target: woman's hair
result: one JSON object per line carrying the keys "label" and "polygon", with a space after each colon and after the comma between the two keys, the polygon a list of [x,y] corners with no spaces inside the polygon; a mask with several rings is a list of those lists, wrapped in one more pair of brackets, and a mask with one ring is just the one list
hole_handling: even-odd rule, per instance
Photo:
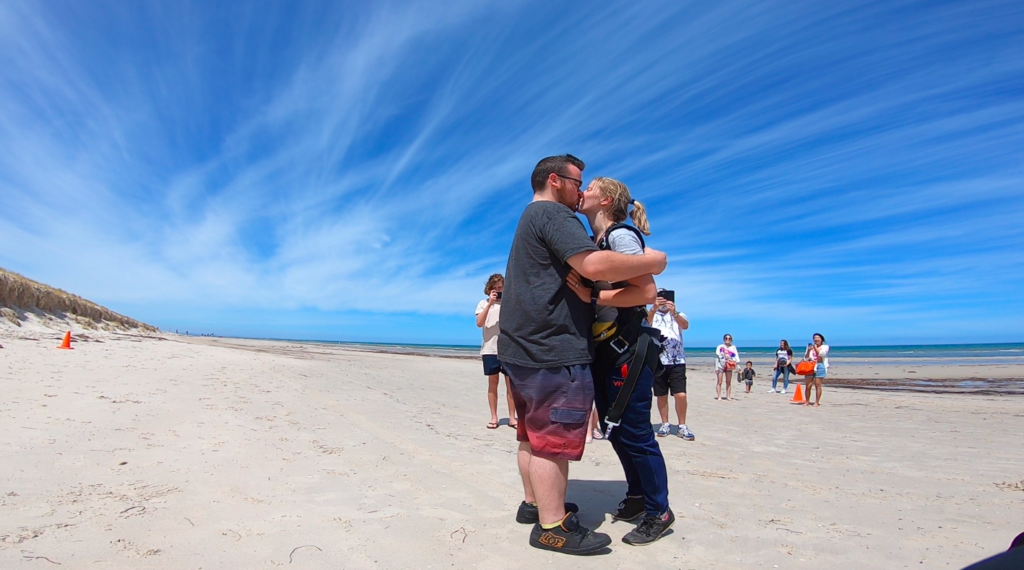
{"label": "woman's hair", "polygon": [[503,283],[504,280],[502,275],[497,273],[491,275],[488,279],[485,286],[484,291],[485,295],[489,296],[491,292],[498,283]]}
{"label": "woman's hair", "polygon": [[592,180],[596,185],[602,198],[612,198],[612,203],[608,211],[609,215],[614,222],[621,222],[626,219],[630,204],[634,207],[629,215],[633,225],[645,235],[651,235],[645,209],[641,202],[633,200],[626,185],[614,179],[603,177],[597,177]]}
{"label": "woman's hair", "polygon": [[782,344],[785,350],[790,350],[790,346],[787,340],[783,339],[782,341],[781,339],[781,344]]}
{"label": "woman's hair", "polygon": [[822,343],[825,344],[826,341],[824,336],[822,334],[818,333],[814,333],[811,338],[815,337],[819,337],[822,339]]}

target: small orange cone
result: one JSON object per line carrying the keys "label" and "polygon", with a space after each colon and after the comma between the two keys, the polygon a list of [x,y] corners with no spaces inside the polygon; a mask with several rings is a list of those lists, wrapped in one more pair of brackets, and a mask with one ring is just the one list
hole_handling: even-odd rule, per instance
{"label": "small orange cone", "polygon": [[73,350],[73,347],[71,347],[71,332],[69,331],[65,333],[65,334],[61,345],[56,348],[63,349]]}
{"label": "small orange cone", "polygon": [[798,384],[797,383],[791,403],[799,403],[801,404],[805,402],[805,399],[803,394],[802,385]]}

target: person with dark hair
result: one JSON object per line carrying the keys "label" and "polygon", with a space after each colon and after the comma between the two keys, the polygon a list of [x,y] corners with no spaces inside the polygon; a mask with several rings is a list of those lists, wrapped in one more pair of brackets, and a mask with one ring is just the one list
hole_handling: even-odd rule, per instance
{"label": "person with dark hair", "polygon": [[828,362],[828,354],[830,350],[829,345],[825,344],[825,337],[819,333],[813,334],[813,342],[808,345],[804,356],[804,360],[816,363],[814,374],[805,377],[805,399],[804,406],[810,405],[810,391],[813,384],[817,396],[813,405],[816,407],[820,406],[820,401],[822,390],[822,380],[827,376]]}
{"label": "person with dark hair", "polygon": [[[491,420],[487,425],[487,429],[496,429],[498,425],[497,408],[499,375],[504,372],[497,356],[497,339],[499,332],[499,319],[504,280],[502,274],[492,274],[485,285],[484,292],[487,298],[479,302],[476,308],[476,325],[482,329],[483,335],[483,341],[480,352],[483,363],[484,373],[488,380],[488,402],[491,416]],[[517,427],[514,403],[512,397],[510,380],[505,374],[506,396],[509,413],[509,427]]]}
{"label": "person with dark hair", "polygon": [[530,546],[570,554],[588,554],[605,548],[612,541],[607,535],[593,532],[581,525],[575,514],[578,507],[564,502],[568,476],[568,462],[580,460],[584,448],[589,414],[594,403],[594,387],[591,373],[593,308],[581,300],[575,290],[585,287],[578,277],[567,279],[573,270],[588,279],[617,282],[648,274],[660,274],[668,263],[664,253],[648,249],[640,256],[598,250],[576,215],[581,196],[583,162],[569,154],[541,159],[532,174],[533,199],[520,218],[509,254],[503,298],[504,307],[498,341],[499,360],[511,379],[517,415],[518,464],[524,489],[524,497],[515,520],[534,525],[529,541]]}
{"label": "person with dark hair", "polygon": [[777,393],[777,381],[780,374],[784,376],[784,386],[780,393],[786,394],[788,388],[790,369],[793,356],[793,352],[787,340],[783,339],[780,344],[775,354],[775,364],[773,368],[774,373],[772,381],[772,388],[767,391],[770,393]]}

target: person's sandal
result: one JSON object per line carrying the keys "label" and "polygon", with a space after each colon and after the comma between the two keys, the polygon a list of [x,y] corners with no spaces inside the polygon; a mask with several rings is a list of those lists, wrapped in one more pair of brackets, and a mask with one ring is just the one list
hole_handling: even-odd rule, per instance
{"label": "person's sandal", "polygon": [[498,427],[498,423],[496,422],[489,422],[486,427],[488,428],[486,429],[495,429]]}

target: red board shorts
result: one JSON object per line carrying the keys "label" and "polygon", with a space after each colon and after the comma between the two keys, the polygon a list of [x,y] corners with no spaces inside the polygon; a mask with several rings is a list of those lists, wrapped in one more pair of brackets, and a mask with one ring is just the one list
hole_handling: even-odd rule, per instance
{"label": "red board shorts", "polygon": [[588,418],[594,402],[594,386],[589,364],[566,366],[550,368],[532,368],[502,363],[511,381],[512,393],[518,418],[517,441],[530,443],[532,454],[541,458],[578,461],[583,453],[588,426]]}

